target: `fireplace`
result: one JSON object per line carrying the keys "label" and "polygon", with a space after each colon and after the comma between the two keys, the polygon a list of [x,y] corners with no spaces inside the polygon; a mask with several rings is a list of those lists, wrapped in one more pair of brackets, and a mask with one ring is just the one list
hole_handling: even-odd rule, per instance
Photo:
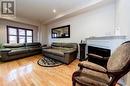
{"label": "fireplace", "polygon": [[87,48],[86,46],[86,51],[88,58],[89,61],[96,63],[100,65],[104,65],[102,66],[106,65],[107,62],[109,57],[110,57],[110,56],[116,49],[119,45],[126,41],[126,36],[104,36],[100,37],[92,37],[86,38],[86,42]]}
{"label": "fireplace", "polygon": [[109,49],[103,48],[92,46],[88,46],[88,55],[87,53],[88,57],[87,56],[88,61],[89,61],[100,65],[106,67],[107,62],[111,54],[111,50]]}

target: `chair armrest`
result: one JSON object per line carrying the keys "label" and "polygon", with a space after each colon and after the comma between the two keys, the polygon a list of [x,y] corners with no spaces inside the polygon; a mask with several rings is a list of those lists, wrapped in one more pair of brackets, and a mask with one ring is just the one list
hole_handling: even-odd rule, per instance
{"label": "chair armrest", "polygon": [[106,73],[107,71],[107,69],[99,65],[95,64],[91,62],[85,61],[82,62],[77,65],[82,68],[86,68],[92,70],[99,72]]}
{"label": "chair armrest", "polygon": [[92,58],[92,57],[95,58],[102,60],[103,60],[107,61],[109,58],[110,57],[105,57],[98,55],[90,53],[86,55],[88,55],[88,56]]}
{"label": "chair armrest", "polygon": [[102,59],[107,60],[109,59],[109,57],[105,57]]}
{"label": "chair armrest", "polygon": [[101,58],[102,59],[104,57],[94,54],[90,53],[86,55],[91,56],[97,58]]}
{"label": "chair armrest", "polygon": [[72,81],[74,81],[76,76],[79,76],[80,75],[82,71],[80,70],[78,70],[74,72],[72,76]]}

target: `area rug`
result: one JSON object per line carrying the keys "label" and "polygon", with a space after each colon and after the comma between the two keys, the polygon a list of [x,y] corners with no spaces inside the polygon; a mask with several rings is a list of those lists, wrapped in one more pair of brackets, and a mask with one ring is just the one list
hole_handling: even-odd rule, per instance
{"label": "area rug", "polygon": [[48,58],[49,57],[44,57],[40,59],[39,59],[37,63],[41,66],[46,67],[54,67],[62,65],[64,63],[61,63],[61,62],[54,59]]}

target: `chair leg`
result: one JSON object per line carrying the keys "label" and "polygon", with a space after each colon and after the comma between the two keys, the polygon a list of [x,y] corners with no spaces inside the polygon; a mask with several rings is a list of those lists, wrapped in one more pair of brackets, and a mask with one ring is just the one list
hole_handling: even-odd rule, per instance
{"label": "chair leg", "polygon": [[73,85],[71,86],[76,86],[76,82],[74,80],[72,83]]}
{"label": "chair leg", "polygon": [[120,78],[114,78],[110,84],[108,85],[111,86],[116,86],[117,82],[119,79]]}

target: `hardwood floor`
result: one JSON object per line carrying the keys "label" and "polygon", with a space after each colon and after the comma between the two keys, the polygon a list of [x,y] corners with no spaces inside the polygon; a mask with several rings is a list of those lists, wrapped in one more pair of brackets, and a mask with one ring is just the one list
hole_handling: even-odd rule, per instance
{"label": "hardwood floor", "polygon": [[37,61],[42,57],[41,55],[37,55],[35,56],[29,57],[22,59],[12,61],[3,63],[0,63],[0,86],[72,86],[71,77],[73,72],[78,69],[77,65],[79,62],[80,61],[76,60],[69,65],[63,65],[56,67],[49,67],[51,68],[46,67],[42,67],[37,64]]}
{"label": "hardwood floor", "polygon": [[21,59],[8,62],[2,63],[0,63],[0,86],[72,86],[72,82],[71,77],[73,72],[78,69],[78,68],[77,64],[80,62],[77,60],[76,60],[69,65],[63,65],[56,67],[42,67],[37,64],[37,62],[41,57],[42,59],[42,55],[37,55],[33,56]]}

